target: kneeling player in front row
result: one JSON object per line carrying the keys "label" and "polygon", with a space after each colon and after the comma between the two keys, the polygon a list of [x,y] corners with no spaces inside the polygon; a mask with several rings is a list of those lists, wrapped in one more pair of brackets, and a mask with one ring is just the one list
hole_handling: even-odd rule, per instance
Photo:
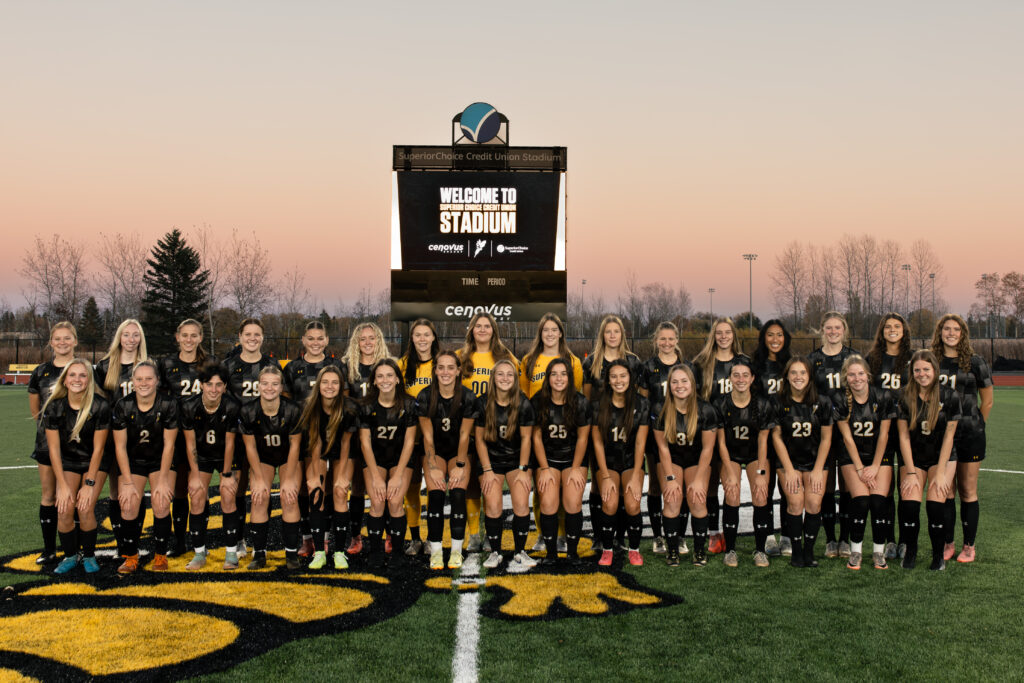
{"label": "kneeling player in front row", "polygon": [[173,397],[158,392],[158,368],[152,360],[146,360],[136,365],[132,373],[134,392],[115,402],[111,420],[117,460],[121,475],[118,487],[118,495],[122,513],[122,529],[124,544],[124,562],[118,569],[118,573],[127,574],[137,570],[139,558],[138,544],[143,523],[142,502],[146,481],[149,481],[154,519],[154,556],[152,568],[157,571],[168,570],[167,549],[171,534],[170,506],[173,495],[175,474],[171,468],[178,429],[178,404]]}
{"label": "kneeling player in front row", "polygon": [[282,510],[283,537],[288,569],[299,569],[298,552],[300,541],[298,494],[302,474],[299,456],[301,438],[300,409],[296,404],[282,397],[283,375],[278,366],[272,365],[261,369],[258,377],[259,399],[244,406],[241,411],[240,427],[250,469],[251,505],[251,525],[253,532],[253,558],[247,568],[251,570],[265,567],[269,519],[270,489],[277,470],[280,480],[280,502]]}
{"label": "kneeling player in front row", "polygon": [[213,473],[217,471],[220,475],[219,487],[225,544],[225,569],[237,569],[237,550],[239,519],[235,498],[238,485],[238,473],[234,466],[235,443],[241,406],[227,391],[229,373],[225,367],[215,362],[209,362],[201,367],[197,376],[201,386],[201,394],[182,402],[180,426],[184,433],[189,466],[188,487],[190,502],[189,530],[195,555],[185,568],[196,572],[204,567],[207,559],[207,530],[209,518],[209,488]]}

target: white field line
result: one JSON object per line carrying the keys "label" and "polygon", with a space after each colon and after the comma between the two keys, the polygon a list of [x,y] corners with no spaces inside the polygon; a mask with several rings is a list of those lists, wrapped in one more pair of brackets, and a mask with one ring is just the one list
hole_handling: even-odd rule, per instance
{"label": "white field line", "polygon": [[[456,629],[456,639],[452,662],[452,678],[454,683],[476,683],[478,676],[477,656],[479,637],[479,589],[460,592],[458,599],[458,611]],[[470,553],[466,558],[455,584],[474,583],[478,584],[482,583],[479,577],[480,565],[480,553]]]}

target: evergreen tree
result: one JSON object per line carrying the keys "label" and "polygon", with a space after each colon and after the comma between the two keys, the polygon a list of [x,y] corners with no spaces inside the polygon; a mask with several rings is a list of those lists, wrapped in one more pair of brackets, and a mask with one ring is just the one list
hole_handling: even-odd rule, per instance
{"label": "evergreen tree", "polygon": [[198,253],[186,243],[179,229],[174,229],[157,242],[146,262],[148,266],[144,278],[146,288],[142,308],[143,321],[149,354],[157,355],[166,354],[174,350],[174,332],[181,321],[188,318],[202,320],[206,310],[207,292],[209,285],[209,271],[201,269],[201,262]]}
{"label": "evergreen tree", "polygon": [[103,343],[104,331],[104,327],[102,318],[95,298],[90,296],[84,306],[81,320],[77,330],[80,345],[90,347]]}

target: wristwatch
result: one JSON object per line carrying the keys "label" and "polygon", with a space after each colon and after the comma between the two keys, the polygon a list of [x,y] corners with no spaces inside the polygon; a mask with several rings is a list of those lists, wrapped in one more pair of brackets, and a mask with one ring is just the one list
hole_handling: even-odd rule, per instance
{"label": "wristwatch", "polygon": [[222,478],[227,478],[229,479],[233,477],[234,472],[233,470],[229,470],[225,472],[220,473]]}
{"label": "wristwatch", "polygon": [[766,470],[758,470],[756,471],[758,475],[764,475],[766,474]]}
{"label": "wristwatch", "polygon": [[667,475],[666,480],[667,481],[674,481],[676,478],[676,476],[674,475]]}
{"label": "wristwatch", "polygon": [[86,478],[84,480],[84,484],[87,486],[94,487],[96,483],[94,479]]}
{"label": "wristwatch", "polygon": [[466,462],[464,461],[456,461],[456,466],[460,468],[462,468],[466,466]]}
{"label": "wristwatch", "polygon": [[528,470],[528,466],[526,465],[519,465],[517,469],[518,469],[523,472],[525,472]]}

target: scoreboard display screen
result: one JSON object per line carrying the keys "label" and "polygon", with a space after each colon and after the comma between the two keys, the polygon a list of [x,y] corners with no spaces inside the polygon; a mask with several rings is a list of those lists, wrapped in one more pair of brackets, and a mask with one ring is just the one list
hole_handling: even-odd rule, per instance
{"label": "scoreboard display screen", "polygon": [[[565,191],[564,148],[540,148],[548,155],[516,154],[525,148],[479,149],[437,148],[450,156],[447,168],[438,168],[437,155],[422,153],[431,163],[415,165],[399,152],[412,148],[396,147],[392,186],[391,267],[392,318],[402,321],[424,316],[434,320],[467,320],[479,311],[487,311],[500,320],[536,320],[548,310],[565,317],[566,299],[565,249]],[[528,168],[516,168],[519,157],[528,159]],[[494,163],[480,163],[483,154],[490,155]]]}

